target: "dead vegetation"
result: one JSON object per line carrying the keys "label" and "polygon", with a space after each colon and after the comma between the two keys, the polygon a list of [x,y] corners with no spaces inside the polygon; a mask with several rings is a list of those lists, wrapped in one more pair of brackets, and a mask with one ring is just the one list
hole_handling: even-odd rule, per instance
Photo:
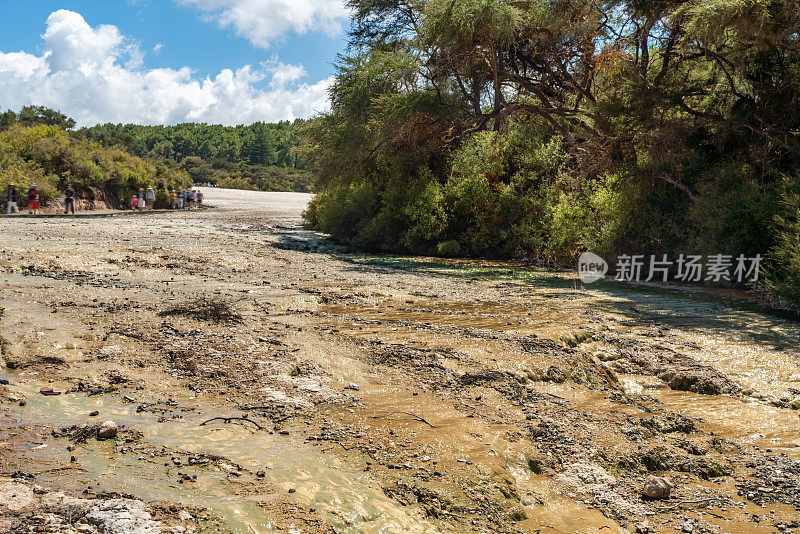
{"label": "dead vegetation", "polygon": [[243,317],[233,309],[233,304],[224,299],[208,297],[203,297],[187,301],[168,308],[158,313],[158,317],[167,317],[180,316],[187,317],[206,322],[222,324],[241,324],[243,321]]}

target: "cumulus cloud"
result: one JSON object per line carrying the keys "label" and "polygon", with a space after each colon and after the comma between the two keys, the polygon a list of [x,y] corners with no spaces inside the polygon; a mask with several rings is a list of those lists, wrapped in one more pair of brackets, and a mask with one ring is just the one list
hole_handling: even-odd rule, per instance
{"label": "cumulus cloud", "polygon": [[215,20],[222,28],[231,28],[240,36],[246,38],[258,47],[267,48],[271,43],[285,34],[292,32],[302,34],[310,32],[320,32],[332,36],[341,35],[343,28],[343,23],[349,16],[343,0],[176,0],[179,4],[196,7],[208,14],[210,20]]}
{"label": "cumulus cloud", "polygon": [[327,79],[311,84],[302,82],[307,73],[301,66],[285,65],[275,59],[262,65],[223,70],[214,77],[196,78],[190,68],[142,69],[143,55],[138,44],[126,38],[116,27],[107,25],[91,27],[80,14],[65,9],[50,14],[43,37],[45,50],[40,56],[23,52],[0,53],[0,100],[4,108],[17,109],[30,104],[43,105],[58,109],[74,118],[80,126],[108,122],[134,122],[144,124],[172,124],[185,121],[209,122],[230,125],[263,121],[291,120],[308,117],[327,108],[327,91],[333,80]]}

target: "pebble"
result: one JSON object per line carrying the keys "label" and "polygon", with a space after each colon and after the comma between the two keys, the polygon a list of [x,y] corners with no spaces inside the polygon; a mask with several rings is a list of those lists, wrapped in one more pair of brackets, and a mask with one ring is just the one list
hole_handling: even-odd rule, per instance
{"label": "pebble", "polygon": [[645,497],[651,499],[661,500],[669,498],[671,489],[673,488],[673,484],[668,480],[666,478],[653,476],[648,476],[645,482],[641,493]]}
{"label": "pebble", "polygon": [[97,432],[98,439],[112,439],[117,436],[118,432],[118,428],[117,424],[113,421],[109,421],[103,422]]}

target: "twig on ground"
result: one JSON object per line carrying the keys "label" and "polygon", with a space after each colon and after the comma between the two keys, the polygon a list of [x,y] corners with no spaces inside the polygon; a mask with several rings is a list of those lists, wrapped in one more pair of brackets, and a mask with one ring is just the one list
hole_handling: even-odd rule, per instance
{"label": "twig on ground", "polygon": [[248,422],[256,426],[260,430],[266,430],[260,424],[250,419],[243,417],[215,417],[203,422],[198,426],[204,426],[209,423],[216,421],[222,421],[225,423],[230,423],[235,421],[239,421]]}
{"label": "twig on ground", "polygon": [[666,507],[662,507],[658,509],[661,512],[673,510],[682,506],[685,505],[701,504],[714,501],[722,500],[722,497],[710,497],[706,498],[697,500],[688,500],[680,501],[676,503],[672,506]]}
{"label": "twig on ground", "polygon": [[423,417],[410,412],[400,411],[390,411],[382,415],[370,417],[373,419],[375,419],[395,414],[401,414],[406,415],[411,417],[415,420],[423,423],[427,425],[432,428],[436,427],[428,421]]}

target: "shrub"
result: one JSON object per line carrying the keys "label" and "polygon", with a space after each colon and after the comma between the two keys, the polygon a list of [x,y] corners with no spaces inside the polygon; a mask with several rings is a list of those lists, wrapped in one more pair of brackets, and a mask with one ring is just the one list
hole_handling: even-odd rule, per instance
{"label": "shrub", "polygon": [[437,249],[438,255],[445,257],[458,257],[461,253],[461,247],[460,243],[456,240],[450,240],[438,244]]}

